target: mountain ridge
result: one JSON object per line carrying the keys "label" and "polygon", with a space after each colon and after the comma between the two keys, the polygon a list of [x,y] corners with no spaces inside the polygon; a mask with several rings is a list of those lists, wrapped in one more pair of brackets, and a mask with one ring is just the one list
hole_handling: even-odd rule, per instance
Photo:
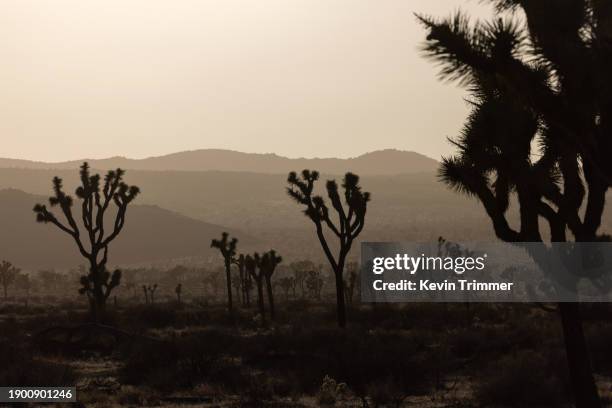
{"label": "mountain ridge", "polygon": [[85,160],[95,169],[107,169],[120,167],[127,170],[164,171],[223,171],[246,172],[269,174],[285,174],[291,171],[299,171],[306,168],[318,170],[322,173],[338,175],[350,171],[363,175],[387,175],[410,174],[435,171],[439,164],[436,160],[416,152],[388,149],[374,151],[350,158],[290,158],[271,153],[245,153],[233,150],[215,149],[198,149],[139,159],[134,159],[118,156],[101,159],[86,159],[57,162],[46,162],[21,159],[0,158],[0,168],[41,169],[76,169]]}

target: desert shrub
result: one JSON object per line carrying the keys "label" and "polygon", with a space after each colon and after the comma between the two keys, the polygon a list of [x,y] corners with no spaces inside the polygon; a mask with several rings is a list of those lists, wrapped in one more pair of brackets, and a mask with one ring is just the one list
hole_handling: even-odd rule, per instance
{"label": "desert shrub", "polygon": [[402,387],[392,378],[388,378],[386,379],[378,380],[367,386],[366,392],[374,407],[400,407],[403,402],[406,398],[406,395]]}
{"label": "desert shrub", "polygon": [[138,315],[139,319],[146,327],[157,328],[161,328],[173,326],[177,323],[177,312],[173,308],[165,307],[162,305],[150,305],[147,307],[140,308]]}
{"label": "desert shrub", "polygon": [[[485,362],[500,355],[523,350],[550,349],[559,345],[559,338],[558,327],[553,324],[555,317],[546,316],[546,320],[537,319],[533,317],[529,319],[519,321],[515,320],[509,322],[505,325],[480,325],[476,327],[460,328],[448,332],[446,339],[451,355],[460,359],[470,359],[477,356],[476,364]],[[439,335],[437,341],[441,341]]]}
{"label": "desert shrub", "polygon": [[421,343],[422,337],[413,338],[409,335],[351,329],[340,330],[332,329],[276,331],[268,335],[255,336],[241,348],[244,363],[269,372],[290,373],[295,374],[297,387],[304,392],[316,392],[320,385],[321,379],[328,375],[338,381],[347,383],[350,389],[359,394],[365,394],[366,386],[378,378],[393,378],[406,389],[408,393],[420,393],[426,389],[432,373],[431,365],[427,363],[431,350]]}
{"label": "desert shrub", "polygon": [[266,379],[264,375],[262,375],[249,377],[244,383],[239,391],[240,397],[240,407],[249,408],[257,408],[265,406],[274,399],[275,392],[272,386]]}
{"label": "desert shrub", "polygon": [[342,336],[339,342],[333,343],[329,350],[327,358],[330,363],[328,372],[340,381],[344,381],[359,396],[367,394],[367,386],[379,378],[391,378],[406,390],[406,394],[419,394],[427,391],[432,373],[432,367],[428,362],[431,356],[429,350],[416,343],[408,336],[389,333],[364,333],[350,336]]}
{"label": "desert shrub", "polygon": [[155,390],[148,388],[140,388],[127,385],[121,387],[120,391],[117,396],[117,402],[122,405],[131,406],[135,406],[158,405],[159,396],[157,395]]}
{"label": "desert shrub", "polygon": [[9,340],[3,340],[0,344],[0,360],[2,363],[0,366],[0,384],[15,386],[70,386],[74,385],[76,377],[74,371],[67,365],[57,363],[40,359],[24,347],[22,342],[16,342]]}
{"label": "desert shrub", "polygon": [[317,394],[317,401],[322,405],[335,405],[336,402],[346,397],[348,393],[348,386],[344,383],[339,383],[334,379],[326,375],[323,379],[322,383],[319,390]]}
{"label": "desert shrub", "polygon": [[185,310],[178,315],[180,327],[185,326],[185,327],[192,326],[201,326],[210,323],[211,317],[208,311],[204,310]]}
{"label": "desert shrub", "polygon": [[165,341],[138,341],[140,342],[134,343],[130,347],[123,350],[125,362],[121,370],[121,382],[126,384],[139,385],[144,384],[155,388],[169,385],[174,383],[176,374],[176,368],[175,366],[178,355],[178,350],[175,342]]}
{"label": "desert shrub", "polygon": [[567,377],[563,375],[567,370],[560,367],[564,364],[562,353],[550,353],[546,356],[531,351],[527,351],[505,356],[490,366],[484,373],[476,389],[476,396],[479,402],[485,406],[506,406],[519,407],[542,406],[552,407],[557,406],[563,406],[567,403],[569,387]]}
{"label": "desert shrub", "polygon": [[233,336],[220,331],[211,330],[188,336],[175,338],[165,341],[146,341],[135,343],[122,351],[124,355],[125,363],[121,371],[122,378],[125,383],[137,385],[143,384],[161,389],[192,387],[203,380],[218,381],[229,387],[240,386],[242,381],[239,370],[234,369],[228,356],[233,349],[236,342]]}

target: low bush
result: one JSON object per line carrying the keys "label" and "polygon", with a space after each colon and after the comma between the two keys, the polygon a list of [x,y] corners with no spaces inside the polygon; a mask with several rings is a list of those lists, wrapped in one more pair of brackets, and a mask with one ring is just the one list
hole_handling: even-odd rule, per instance
{"label": "low bush", "polygon": [[121,371],[122,381],[128,384],[137,385],[143,384],[158,389],[170,389],[192,387],[203,381],[218,382],[230,388],[239,387],[242,381],[240,371],[231,360],[230,355],[235,348],[236,338],[221,331],[211,330],[184,337],[180,337],[162,341],[145,340],[134,343],[129,347],[123,349],[125,363]]}
{"label": "low bush", "polygon": [[562,352],[550,353],[546,355],[529,351],[524,351],[505,356],[485,370],[476,388],[476,395],[478,402],[485,406],[502,406],[521,407],[544,406],[549,407],[566,406],[569,396],[569,385],[567,375],[567,369],[562,368],[565,363]]}
{"label": "low bush", "polygon": [[67,365],[45,360],[34,354],[29,350],[24,347],[23,342],[18,342],[3,340],[0,344],[0,360],[2,363],[0,366],[0,384],[7,386],[73,386],[76,378],[74,371]]}

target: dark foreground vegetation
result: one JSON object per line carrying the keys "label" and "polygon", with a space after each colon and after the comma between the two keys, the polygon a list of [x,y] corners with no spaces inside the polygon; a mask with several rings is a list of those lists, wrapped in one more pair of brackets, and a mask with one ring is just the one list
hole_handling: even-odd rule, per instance
{"label": "dark foreground vegetation", "polygon": [[[463,304],[364,304],[347,309],[351,324],[345,329],[338,329],[332,293],[324,302],[305,299],[280,301],[275,323],[264,330],[257,318],[257,308],[236,308],[230,320],[224,301],[205,306],[191,298],[180,303],[171,297],[160,298],[154,305],[125,299],[108,309],[109,326],[88,324],[90,316],[85,302],[75,303],[49,297],[32,299],[29,305],[10,300],[1,306],[0,383],[16,385],[77,385],[79,400],[87,406],[166,406],[174,404],[198,404],[202,406],[308,406],[328,405],[365,407],[428,406],[569,406],[571,392],[561,326],[556,316],[535,305]],[[606,321],[611,309],[607,304],[584,305],[585,328],[603,403],[610,403],[612,325]]]}
{"label": "dark foreground vegetation", "polygon": [[[103,180],[84,163],[74,199],[64,192],[61,178],[55,178],[49,204],[34,206],[37,221],[53,225],[71,238],[88,265],[79,270],[81,302],[75,303],[74,290],[67,299],[31,297],[29,279],[7,261],[0,269],[4,298],[1,308],[0,385],[77,385],[80,402],[86,405],[168,406],[187,403],[214,406],[326,406],[396,407],[407,405],[431,407],[488,406],[597,408],[611,403],[612,366],[610,304],[560,304],[554,305],[444,304],[377,305],[354,302],[357,269],[351,261],[353,242],[363,230],[371,194],[362,191],[357,174],[346,173],[340,186],[332,179],[325,184],[326,198],[315,194],[316,170],[289,174],[287,191],[312,223],[329,269],[312,264],[300,269],[295,261],[282,271],[282,257],[273,248],[262,254],[237,253],[238,240],[225,233],[210,244],[223,256],[222,270],[197,276],[204,290],[177,278],[170,286],[148,275],[136,280],[133,271],[109,270],[109,246],[122,231],[128,206],[139,193],[140,188],[123,183],[123,170],[109,171]],[[494,0],[498,16],[489,22],[474,22],[460,12],[446,19],[417,16],[427,32],[423,52],[441,66],[441,76],[467,87],[471,111],[460,134],[451,139],[457,154],[444,158],[438,175],[450,188],[479,200],[498,239],[505,242],[596,242],[612,240],[601,228],[608,188],[612,183],[611,149],[612,109],[610,70],[612,66],[612,9],[607,1],[553,0]],[[20,286],[26,300],[9,297],[10,286]],[[520,219],[514,224],[508,210],[515,205]],[[251,292],[257,286],[257,308]]]}

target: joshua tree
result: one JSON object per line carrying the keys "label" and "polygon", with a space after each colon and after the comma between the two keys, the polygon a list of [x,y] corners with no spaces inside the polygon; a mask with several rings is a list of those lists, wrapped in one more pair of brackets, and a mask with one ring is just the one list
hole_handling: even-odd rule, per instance
{"label": "joshua tree", "polygon": [[[53,187],[54,195],[48,199],[51,207],[59,206],[66,221],[61,221],[54,213],[48,210],[46,205],[40,204],[35,205],[34,210],[38,222],[53,224],[58,228],[72,237],[80,253],[89,262],[89,273],[81,277],[81,288],[79,292],[88,296],[91,311],[94,321],[98,322],[104,311],[106,301],[114,288],[120,284],[121,273],[118,269],[111,273],[106,268],[110,243],[118,236],[124,227],[126,214],[128,206],[136,197],[139,193],[139,188],[135,186],[129,186],[123,182],[124,171],[120,169],[108,172],[104,179],[104,184],[100,185],[100,178],[99,174],[91,175],[89,166],[85,161],[80,169],[80,178],[81,184],[75,191],[77,197],[81,202],[81,226],[78,225],[73,212],[74,199],[63,191],[62,180],[58,177],[53,178]],[[105,214],[113,202],[116,207],[116,212],[110,233],[106,232]]]}
{"label": "joshua tree", "polygon": [[282,256],[277,256],[275,250],[271,250],[265,253],[264,253],[260,260],[259,266],[265,280],[271,319],[273,322],[275,319],[275,310],[274,303],[273,288],[271,278],[277,266],[282,260]]}
{"label": "joshua tree", "polygon": [[256,283],[258,299],[258,304],[259,312],[262,320],[262,324],[265,328],[266,324],[265,307],[264,301],[263,284],[264,274],[260,267],[261,259],[258,253],[256,253],[252,256],[248,254],[245,258],[245,269],[250,275]]}
{"label": "joshua tree", "polygon": [[[425,52],[442,64],[442,75],[468,85],[473,94],[472,111],[461,135],[453,141],[460,152],[454,157],[445,159],[441,171],[442,179],[455,189],[478,198],[490,218],[497,237],[506,242],[542,242],[538,221],[541,217],[549,223],[551,241],[564,242],[569,231],[577,242],[610,240],[598,232],[605,203],[605,194],[612,179],[611,143],[612,123],[611,38],[612,9],[607,2],[593,0],[539,1],[493,0],[499,11],[522,10],[526,22],[499,19],[493,23],[472,25],[462,13],[442,22],[420,16],[428,31]],[[558,307],[561,318],[576,407],[601,407],[585,342],[578,303],[561,303]],[[513,230],[506,218],[509,196],[515,194],[519,204],[520,228]],[[531,151],[536,144],[542,147],[540,152]],[[554,17],[544,11],[555,9]]]}
{"label": "joshua tree", "polygon": [[[327,193],[332,205],[338,216],[338,226],[330,218],[329,210],[322,197],[313,195],[314,186],[320,175],[317,171],[302,170],[301,178],[294,172],[289,173],[287,193],[298,203],[306,207],[304,213],[315,224],[317,236],[335,275],[338,325],[342,328],[346,326],[346,316],[343,279],[343,274],[346,258],[355,239],[361,232],[364,226],[367,207],[370,197],[369,193],[361,191],[359,184],[359,177],[352,173],[346,173],[343,180],[342,186],[344,190],[344,200],[348,208],[344,208],[337,184],[334,180],[328,180],[326,184]],[[339,242],[339,253],[334,256],[323,231],[326,226],[337,238]]]}
{"label": "joshua tree", "polygon": [[224,259],[224,263],[226,275],[227,292],[228,300],[228,310],[231,316],[233,312],[232,296],[231,273],[231,263],[236,253],[236,249],[238,240],[235,238],[229,239],[229,234],[223,231],[221,240],[213,239],[211,242],[211,247],[219,249]]}
{"label": "joshua tree", "polygon": [[0,263],[0,283],[3,288],[4,298],[6,301],[8,294],[8,287],[12,285],[15,281],[19,275],[20,269],[15,267],[8,261],[5,260]]}
{"label": "joshua tree", "polygon": [[154,285],[143,285],[143,292],[144,290],[146,304],[150,304],[148,303],[154,304],[154,296],[156,289],[157,291],[158,285],[156,284],[152,284]]}

